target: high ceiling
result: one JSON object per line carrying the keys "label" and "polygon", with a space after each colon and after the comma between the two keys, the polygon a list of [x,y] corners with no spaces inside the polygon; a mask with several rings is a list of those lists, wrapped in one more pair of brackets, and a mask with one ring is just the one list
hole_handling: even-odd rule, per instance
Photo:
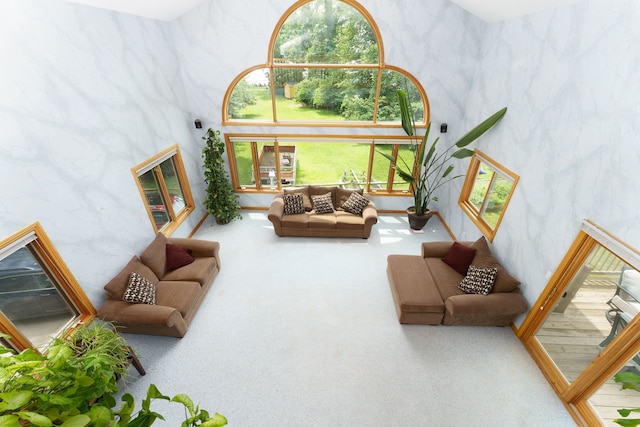
{"label": "high ceiling", "polygon": [[[172,21],[206,0],[66,0],[73,2],[121,12],[128,13],[165,21]],[[487,22],[495,22],[544,10],[571,3],[577,2],[582,0],[450,0]]]}

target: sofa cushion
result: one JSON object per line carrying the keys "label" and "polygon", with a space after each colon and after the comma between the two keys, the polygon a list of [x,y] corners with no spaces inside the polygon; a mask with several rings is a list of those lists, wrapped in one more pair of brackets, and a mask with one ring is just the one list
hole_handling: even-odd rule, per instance
{"label": "sofa cushion", "polygon": [[191,249],[184,248],[178,245],[167,243],[166,246],[166,267],[167,271],[171,271],[189,264],[193,262],[194,260]]}
{"label": "sofa cushion", "polygon": [[309,188],[305,186],[305,187],[294,189],[284,189],[284,195],[297,193],[302,194],[304,207],[307,212],[312,210],[312,205],[309,193]]}
{"label": "sofa cushion", "polygon": [[519,286],[520,282],[509,274],[499,263],[492,254],[485,238],[482,237],[472,244],[471,247],[476,249],[476,253],[471,264],[481,268],[487,268],[494,267],[498,269],[496,279],[492,291],[493,293],[510,292]]}
{"label": "sofa cushion", "polygon": [[308,228],[320,228],[329,229],[336,228],[337,218],[336,220],[336,215],[331,214],[327,214],[323,215],[309,215]]}
{"label": "sofa cushion", "polygon": [[456,295],[462,295],[466,293],[459,289],[459,285],[464,276],[453,269],[446,264],[439,258],[423,258],[425,264],[434,280],[434,284],[443,301],[445,301],[450,297]]}
{"label": "sofa cushion", "polygon": [[132,272],[130,276],[129,282],[123,294],[123,300],[132,303],[141,303],[155,305],[155,293],[156,295],[155,285],[138,273]]}
{"label": "sofa cushion", "polygon": [[166,245],[168,242],[167,238],[160,232],[158,232],[155,238],[143,252],[140,256],[141,261],[150,268],[159,279],[163,277],[166,271]]}
{"label": "sofa cushion", "polygon": [[284,215],[300,214],[305,212],[305,208],[304,204],[303,195],[300,193],[293,193],[289,194],[285,194],[283,199],[284,201]]}
{"label": "sofa cushion", "polygon": [[360,189],[354,190],[339,188],[341,187],[336,187],[335,194],[335,202],[334,206],[337,208],[342,208],[344,203],[348,200],[352,193],[356,193],[362,195],[364,190]]}
{"label": "sofa cushion", "polygon": [[172,271],[170,271],[163,277],[163,281],[190,281],[199,283],[200,285],[204,285],[209,278],[211,273],[216,267],[216,259],[213,257],[196,257],[193,262],[189,264]]}
{"label": "sofa cushion", "polygon": [[284,215],[280,221],[281,227],[292,228],[307,228],[309,219],[311,215],[306,212],[302,214],[288,215]]}
{"label": "sofa cushion", "polygon": [[344,203],[340,205],[346,211],[355,215],[361,216],[363,210],[369,203],[368,199],[362,195],[356,192],[352,192],[348,199]]}
{"label": "sofa cushion", "polygon": [[333,186],[334,187],[328,187],[312,185],[308,185],[309,195],[311,199],[313,204],[312,196],[317,195],[323,195],[327,193],[331,193],[331,200],[333,205],[336,206],[336,195],[337,187]]}
{"label": "sofa cushion", "polygon": [[156,287],[156,304],[160,306],[172,307],[176,309],[181,313],[182,317],[188,316],[194,306],[198,301],[198,295],[202,290],[200,285],[196,282],[180,281],[160,281]]}
{"label": "sofa cushion", "polygon": [[133,272],[137,273],[145,278],[155,285],[157,284],[159,280],[152,270],[141,262],[141,261],[137,256],[133,256],[124,268],[112,279],[104,286],[105,290],[112,299],[118,300],[122,300],[124,292],[128,285],[131,274]]}
{"label": "sofa cushion", "polygon": [[336,224],[336,228],[345,229],[354,229],[352,230],[362,229],[364,226],[364,219],[360,216],[356,216],[352,214],[345,211],[335,211]]}
{"label": "sofa cushion", "polygon": [[463,280],[460,283],[459,288],[467,293],[476,294],[488,295],[493,287],[497,273],[497,268],[479,268],[473,265],[470,265],[467,273]]}
{"label": "sofa cushion", "polygon": [[467,270],[473,259],[477,249],[469,247],[458,242],[453,242],[450,252],[441,260],[454,269],[463,276],[467,274]]}
{"label": "sofa cushion", "polygon": [[322,195],[313,195],[311,196],[313,208],[317,214],[332,213],[334,212],[334,208],[333,203],[331,197],[331,193],[326,193]]}

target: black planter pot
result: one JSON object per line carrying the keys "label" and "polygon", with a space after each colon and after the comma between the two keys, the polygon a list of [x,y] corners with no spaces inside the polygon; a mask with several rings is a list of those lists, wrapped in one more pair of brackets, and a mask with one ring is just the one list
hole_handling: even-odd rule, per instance
{"label": "black planter pot", "polygon": [[417,215],[413,206],[407,209],[408,220],[411,229],[416,230],[422,230],[428,221],[431,217],[433,215],[431,211],[427,211],[422,215]]}

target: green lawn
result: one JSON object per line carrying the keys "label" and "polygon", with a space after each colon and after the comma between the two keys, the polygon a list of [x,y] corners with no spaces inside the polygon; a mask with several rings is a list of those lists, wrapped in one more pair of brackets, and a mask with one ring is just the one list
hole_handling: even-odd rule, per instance
{"label": "green lawn", "polygon": [[[322,121],[343,121],[344,118],[330,110],[310,108],[302,105],[293,100],[289,100],[280,95],[276,95],[276,99],[278,120]],[[273,120],[272,113],[271,97],[269,89],[265,87],[254,87],[253,89],[257,102],[255,105],[248,106],[241,110],[237,119]]]}

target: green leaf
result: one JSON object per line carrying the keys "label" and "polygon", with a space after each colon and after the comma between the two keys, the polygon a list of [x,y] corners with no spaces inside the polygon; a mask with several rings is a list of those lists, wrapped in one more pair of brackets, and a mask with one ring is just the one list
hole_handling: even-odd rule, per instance
{"label": "green leaf", "polygon": [[0,393],[0,399],[2,400],[0,403],[0,411],[4,412],[5,411],[17,410],[18,409],[29,404],[35,395],[33,391],[23,390],[21,391],[16,391],[4,393]]}
{"label": "green leaf", "polygon": [[176,394],[171,400],[172,402],[176,402],[180,403],[187,408],[192,416],[194,413],[194,404],[192,400],[188,395],[184,394]]}
{"label": "green leaf", "polygon": [[109,425],[113,419],[111,411],[107,408],[99,405],[95,405],[90,408],[89,415],[93,427],[105,427]]}
{"label": "green leaf", "polygon": [[0,416],[0,427],[21,427],[18,416],[12,414],[10,415],[6,415]]}
{"label": "green leaf", "polygon": [[33,412],[18,412],[18,416],[22,419],[26,420],[32,424],[36,426],[43,427],[52,427],[53,425],[52,421],[47,417],[37,413]]}
{"label": "green leaf", "polygon": [[453,165],[449,165],[448,167],[442,176],[444,178],[446,177],[453,171],[454,167]]}
{"label": "green leaf", "polygon": [[410,106],[408,101],[406,92],[403,90],[399,90],[397,91],[399,106],[400,106],[402,126],[405,132],[409,136],[414,136],[413,125],[413,120],[411,115]]}
{"label": "green leaf", "polygon": [[91,419],[88,415],[84,414],[79,414],[74,416],[67,419],[60,427],[84,427],[88,425],[91,423]]}
{"label": "green leaf", "polygon": [[634,427],[640,425],[640,419],[614,419],[613,422],[625,427]]}
{"label": "green leaf", "polygon": [[222,415],[218,413],[215,413],[213,417],[212,417],[208,420],[203,422],[201,425],[203,427],[219,427],[227,425],[228,422],[226,418]]}
{"label": "green leaf", "polygon": [[460,148],[468,145],[474,141],[500,121],[507,111],[507,106],[495,113],[491,116],[475,127],[468,132],[454,144],[456,146]]}
{"label": "green leaf", "polygon": [[470,157],[474,154],[474,151],[465,148],[461,148],[453,153],[452,157],[460,159],[462,159]]}

